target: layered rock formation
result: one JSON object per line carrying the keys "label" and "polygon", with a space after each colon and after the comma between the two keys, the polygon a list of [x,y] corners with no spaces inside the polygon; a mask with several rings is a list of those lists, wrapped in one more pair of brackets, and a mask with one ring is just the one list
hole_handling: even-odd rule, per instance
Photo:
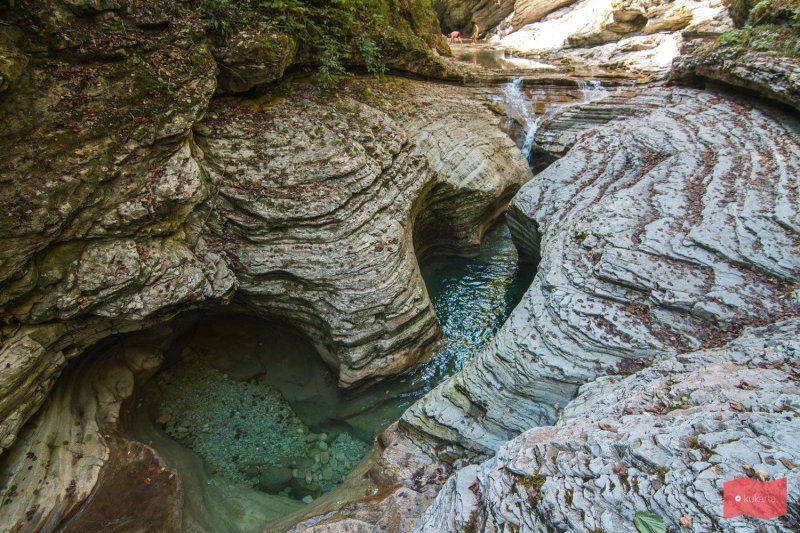
{"label": "layered rock formation", "polygon": [[[212,181],[221,184],[209,222],[208,247],[228,253],[240,283],[238,297],[259,315],[287,320],[308,335],[328,362],[339,369],[340,384],[349,385],[372,376],[389,375],[410,367],[438,336],[438,328],[419,273],[414,252],[462,250],[477,246],[483,233],[530,174],[511,140],[493,124],[493,114],[485,107],[468,106],[465,92],[446,87],[394,80],[381,86],[361,82],[336,96],[332,106],[327,94],[315,93],[311,86],[287,87],[288,94],[272,95],[258,102],[222,101],[212,106],[195,137]],[[382,110],[381,101],[395,104]]]}
{"label": "layered rock formation", "polygon": [[731,30],[718,37],[702,31],[685,35],[688,39],[683,47],[681,56],[675,62],[672,79],[698,84],[704,82],[722,84],[800,109],[800,49],[797,42],[800,37],[800,26],[796,23],[800,17],[800,7],[796,2],[786,1],[764,2],[737,1],[730,4],[731,15],[740,29]]}
{"label": "layered rock formation", "polygon": [[753,92],[771,100],[788,105],[800,111],[800,59],[793,57],[779,57],[765,52],[751,51],[743,53],[738,50],[720,47],[713,48],[682,56],[677,60],[673,74],[676,78],[700,78]]}
{"label": "layered rock formation", "polygon": [[509,215],[521,239],[528,239],[530,253],[542,253],[536,281],[496,338],[493,347],[406,412],[401,422],[433,438],[485,455],[494,453],[506,440],[532,426],[553,424],[580,384],[605,374],[627,373],[649,364],[650,358],[664,350],[683,352],[724,345],[747,324],[768,324],[798,311],[797,287],[799,268],[797,186],[798,142],[795,123],[709,94],[690,90],[662,90],[660,107],[643,117],[617,121],[583,136],[563,158],[552,164],[514,198]]}
{"label": "layered rock formation", "polygon": [[[208,22],[199,11],[187,11],[172,3],[98,6],[91,2],[60,4],[29,3],[7,8],[8,25],[3,25],[3,66],[2,134],[0,241],[3,376],[0,403],[0,447],[8,448],[22,424],[38,408],[65,362],[103,337],[161,322],[183,309],[228,302],[239,284],[226,251],[206,242],[211,215],[227,196],[218,190],[227,161],[216,159],[205,164],[192,132],[216,92],[248,91],[282,75],[294,52],[293,44],[277,34],[250,36],[275,53],[243,45],[241,33],[220,44],[207,37]],[[393,172],[391,159],[411,150],[415,134],[421,143],[413,157],[414,185],[406,190],[404,225],[409,237],[386,245],[386,252],[402,254],[406,272],[394,282],[403,296],[389,295],[385,307],[367,312],[371,320],[381,315],[372,330],[356,334],[352,315],[340,323],[349,333],[324,329],[318,317],[315,337],[333,365],[340,357],[353,365],[343,383],[404,369],[424,352],[424,342],[409,348],[414,332],[429,342],[436,334],[435,320],[415,273],[410,232],[415,194],[432,185],[439,169],[448,175],[439,187],[464,187],[465,211],[451,219],[468,228],[489,222],[500,205],[530,175],[523,161],[497,130],[494,115],[485,109],[453,104],[464,112],[459,117],[474,120],[472,132],[440,121],[436,126],[386,133],[394,139],[374,157],[366,152],[360,160],[319,169],[320,157],[349,157],[352,150],[365,151],[366,140],[346,144],[338,138],[345,123],[329,114],[338,129],[326,134],[332,144],[305,161],[294,144],[298,176],[307,162],[306,187],[342,172],[350,190],[325,200],[329,212],[369,189],[369,181],[379,182],[371,192],[378,193]],[[369,125],[400,129],[383,113],[364,106],[351,111],[348,134],[364,125],[356,116],[363,111]],[[419,324],[404,340],[382,340],[383,329],[409,321]],[[358,273],[361,290],[378,283],[383,273],[374,270]],[[315,310],[300,311],[306,317],[320,311],[332,317],[337,303],[318,301]],[[424,15],[414,12],[404,28],[427,28]],[[392,360],[391,352],[402,354],[394,364],[368,366],[379,355]],[[456,154],[468,160],[461,168],[446,161]],[[475,240],[480,230],[455,239]],[[481,158],[504,153],[494,164]],[[283,194],[291,197],[296,191],[290,182]],[[319,122],[317,116],[306,116],[305,123]],[[368,223],[373,215],[365,212],[361,222]],[[242,177],[226,174],[233,184]],[[269,274],[260,264],[257,275]],[[485,126],[495,133],[477,132]],[[221,65],[218,85],[216,61]],[[444,144],[429,139],[448,138]],[[49,47],[51,55],[37,53]],[[465,135],[475,139],[461,144]]]}
{"label": "layered rock formation", "polygon": [[[192,307],[225,304],[235,295],[256,314],[289,320],[309,336],[346,385],[404,370],[423,355],[440,333],[413,256],[416,243],[421,253],[473,247],[516,190],[531,176],[526,162],[499,127],[498,117],[483,104],[480,91],[402,81],[356,82],[333,99],[306,81],[290,82],[259,101],[215,100],[215,61],[227,61],[225,52],[206,46],[196,20],[170,19],[170,31],[153,31],[153,24],[126,26],[129,15],[110,11],[102,15],[105,27],[74,17],[64,59],[37,59],[12,83],[3,98],[5,157],[3,161],[3,341],[0,373],[1,443],[8,450],[2,473],[4,494],[15,494],[3,514],[7,527],[49,527],[77,509],[94,488],[116,486],[98,477],[100,470],[123,475],[131,470],[114,462],[114,433],[78,416],[80,434],[64,436],[81,456],[72,475],[54,476],[55,463],[41,462],[49,480],[46,489],[26,469],[25,454],[41,457],[39,436],[55,421],[66,419],[67,400],[55,401],[31,423],[23,439],[13,446],[21,427],[43,403],[64,365],[104,337],[153,325]],[[256,68],[243,86],[220,85],[223,92],[244,90],[264,81],[264,69]],[[143,448],[131,456],[158,466],[150,451]],[[91,385],[80,381],[91,404],[92,390],[116,384]],[[88,65],[73,63],[72,57],[96,58]],[[99,417],[113,428],[116,415]],[[116,53],[107,42],[123,38]]]}
{"label": "layered rock formation", "polygon": [[[54,530],[67,517],[77,514],[65,531],[78,531],[101,527],[102,517],[93,517],[80,511],[86,499],[97,490],[95,505],[115,514],[117,527],[145,531],[149,523],[163,530],[176,530],[180,527],[179,480],[172,472],[166,470],[152,450],[144,444],[125,441],[116,437],[122,403],[133,394],[134,386],[150,376],[160,366],[162,359],[160,342],[168,331],[154,331],[134,347],[110,346],[100,361],[84,361],[72,367],[49,396],[36,417],[36,423],[26,427],[15,446],[0,458],[0,478],[3,482],[3,512],[0,519],[0,526],[5,531]],[[136,507],[121,508],[118,502],[135,498]]]}
{"label": "layered rock formation", "polygon": [[[554,426],[531,429],[502,446],[495,457],[481,465],[463,468],[450,478],[426,513],[418,531],[480,531],[498,529],[637,532],[633,522],[636,511],[651,511],[663,517],[670,528],[699,531],[723,530],[750,531],[763,522],[746,516],[722,521],[722,493],[724,481],[746,476],[768,479],[787,478],[790,488],[800,481],[800,469],[795,461],[800,454],[800,423],[797,418],[800,339],[800,321],[791,318],[763,328],[749,329],[724,347],[682,354],[660,354],[652,366],[626,377],[608,376],[583,386]],[[774,531],[794,531],[800,519],[797,513],[797,492],[790,490],[789,515],[769,522]]]}
{"label": "layered rock formation", "polygon": [[[751,107],[707,93],[686,89],[625,90],[611,99],[568,108],[543,126],[540,149],[563,157],[534,178],[513,200],[508,219],[522,251],[541,260],[536,280],[487,351],[408,410],[399,422],[380,436],[384,451],[370,475],[387,489],[378,498],[345,506],[339,514],[319,515],[298,524],[296,531],[330,531],[340,527],[427,531],[523,530],[634,531],[634,513],[647,510],[661,515],[670,527],[704,530],[722,527],[721,490],[723,482],[743,476],[797,479],[797,405],[800,250],[798,215],[798,123],[773,109]],[[773,525],[779,531],[794,530],[800,517],[793,513]],[[756,522],[741,517],[724,525],[749,531]],[[629,103],[615,112],[613,101]]]}

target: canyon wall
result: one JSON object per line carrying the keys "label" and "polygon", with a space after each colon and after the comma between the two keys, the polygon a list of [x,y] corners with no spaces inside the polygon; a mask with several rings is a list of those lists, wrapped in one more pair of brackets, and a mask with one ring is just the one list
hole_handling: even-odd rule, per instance
{"label": "canyon wall", "polygon": [[[64,367],[102,339],[162,323],[185,310],[223,306],[234,300],[259,316],[289,320],[309,336],[345,386],[404,370],[426,354],[440,333],[414,257],[414,248],[473,248],[508,200],[531,175],[527,165],[479,90],[401,81],[351,81],[333,96],[303,77],[290,79],[259,100],[224,99],[219,93],[265,91],[265,84],[282,77],[298,48],[286,35],[239,32],[220,42],[201,13],[173,3],[152,3],[26,2],[3,11],[2,58],[0,193],[0,316],[0,443],[4,492],[14,503],[2,517],[6,526],[27,529],[53,526],[94,489],[98,470],[114,456],[108,447],[114,437],[87,418],[78,437],[66,435],[64,453],[84,454],[91,467],[76,463],[74,488],[67,476],[43,488],[19,459],[42,443],[29,436],[14,445],[21,428],[42,406]],[[442,72],[428,46],[442,40],[435,23],[426,26],[409,14],[407,42],[412,49],[387,62],[423,73]],[[70,418],[69,403],[53,401],[30,422],[27,435],[37,435],[56,420]],[[271,45],[268,51],[239,45],[245,39]],[[93,450],[72,439],[91,433]],[[436,221],[420,213],[441,212]]]}

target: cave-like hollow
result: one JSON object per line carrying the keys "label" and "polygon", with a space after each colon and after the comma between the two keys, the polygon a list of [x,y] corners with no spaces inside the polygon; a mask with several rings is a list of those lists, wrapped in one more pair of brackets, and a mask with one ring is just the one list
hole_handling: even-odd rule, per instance
{"label": "cave-like hollow", "polygon": [[[142,331],[112,336],[98,343],[66,368],[45,404],[21,434],[18,449],[48,457],[48,463],[71,462],[71,470],[48,482],[66,484],[83,469],[92,471],[73,491],[85,490],[92,497],[65,508],[64,530],[87,530],[120,513],[115,503],[131,490],[129,480],[140,478],[150,488],[129,512],[129,519],[197,526],[208,529],[248,530],[283,521],[329,502],[332,496],[363,495],[370,482],[363,475],[370,463],[375,436],[401,416],[404,409],[458,370],[492,339],[533,279],[533,266],[520,261],[503,217],[487,230],[482,245],[461,256],[425,253],[419,269],[445,335],[431,357],[404,374],[349,390],[338,388],[335,369],[328,367],[306,335],[285,321],[262,319],[237,303],[214,309],[189,311]],[[12,452],[3,458],[9,466],[18,458]],[[55,473],[45,467],[42,480]],[[41,452],[36,443],[46,437]]]}

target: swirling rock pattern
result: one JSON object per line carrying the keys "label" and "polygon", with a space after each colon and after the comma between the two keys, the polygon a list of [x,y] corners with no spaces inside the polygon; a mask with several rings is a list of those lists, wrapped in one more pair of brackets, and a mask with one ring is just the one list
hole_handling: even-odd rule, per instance
{"label": "swirling rock pattern", "polygon": [[[264,84],[279,79],[296,54],[294,41],[272,32],[241,28],[224,39],[210,39],[208,18],[198,6],[187,7],[177,2],[22,1],[2,8],[0,36],[0,91],[0,125],[0,451],[11,446],[22,424],[38,409],[65,363],[108,335],[140,329],[166,320],[184,310],[230,303],[239,283],[231,268],[232,259],[217,241],[212,250],[207,241],[214,208],[225,199],[215,168],[206,168],[194,132],[217,92],[265,91]],[[454,171],[452,185],[468,192],[474,217],[490,216],[530,174],[511,143],[501,144],[496,117],[472,100],[474,93],[455,91],[451,98],[462,98],[461,116],[476,128],[470,131],[439,120],[441,132],[417,130],[430,137],[432,161],[445,163],[426,172],[422,146],[408,166],[374,167],[336,183],[352,189],[335,191],[328,205],[366,188],[357,180],[394,180],[391,172],[421,171],[407,193],[422,192],[421,184],[439,171]],[[353,348],[359,371],[342,379],[344,384],[378,373],[368,360],[377,352],[405,352],[403,360],[382,370],[385,375],[413,363],[411,333],[396,343],[380,340],[382,329],[418,316],[418,332],[431,338],[436,326],[419,284],[402,295],[381,293],[399,300],[374,313],[357,317],[369,326],[356,341],[358,324],[347,324],[350,333],[326,332],[324,338],[336,351],[371,343],[366,352]],[[399,53],[387,62],[413,71],[438,72],[443,68],[425,42],[445,52],[432,10],[404,6],[393,14]],[[391,154],[406,157],[397,144],[379,156],[362,158],[351,168],[338,162],[327,169],[347,173]],[[362,290],[370,292],[387,271],[358,272]],[[291,145],[298,167],[315,174],[306,147]],[[505,164],[515,167],[492,188],[488,174],[505,169]],[[392,126],[362,106],[368,125]],[[306,313],[338,314],[336,308],[321,303]],[[370,134],[354,116],[348,135]],[[412,145],[407,131],[391,134]],[[498,164],[480,160],[503,153]],[[450,136],[440,151],[435,137]],[[450,158],[466,160],[464,167],[448,162]],[[414,251],[404,248],[406,264]],[[496,131],[484,137],[484,126]],[[464,134],[475,139],[459,143]],[[325,319],[315,317],[320,330]],[[337,365],[338,354],[327,359]]]}
{"label": "swirling rock pattern", "polygon": [[407,411],[401,422],[435,441],[449,442],[479,455],[492,455],[506,440],[533,426],[552,424],[581,384],[607,374],[627,374],[649,364],[652,357],[665,350],[682,353],[726,344],[746,325],[768,324],[798,312],[800,269],[799,217],[797,195],[800,146],[796,122],[692,89],[662,91],[662,106],[643,117],[615,121],[585,134],[564,157],[543,171],[514,198],[509,216],[528,231],[520,237],[540,241],[541,261],[535,282],[489,348],[457,375]]}
{"label": "swirling rock pattern", "polygon": [[[745,517],[722,521],[722,489],[725,481],[749,475],[775,479],[787,477],[790,488],[800,481],[800,471],[794,461],[800,453],[800,422],[796,413],[800,402],[797,383],[800,364],[800,322],[796,318],[748,331],[722,348],[659,356],[652,366],[626,377],[608,376],[583,386],[555,426],[533,428],[502,446],[495,457],[481,465],[465,467],[451,477],[428,510],[418,531],[548,530],[637,532],[632,520],[636,511],[656,512],[674,529],[751,531],[763,521]],[[790,515],[769,523],[775,531],[795,531],[798,523],[796,491],[789,491]]]}
{"label": "swirling rock pattern", "polygon": [[[648,510],[661,514],[671,526],[689,522],[701,530],[721,527],[721,483],[747,474],[797,479],[795,460],[800,426],[795,412],[797,403],[800,254],[798,238],[798,124],[771,109],[756,109],[708,93],[685,89],[646,89],[616,100],[630,103],[615,112],[608,100],[581,106],[588,119],[574,105],[545,124],[542,150],[565,156],[534,178],[514,198],[509,215],[513,233],[530,257],[542,255],[536,280],[488,349],[456,375],[415,404],[379,438],[385,450],[370,474],[381,485],[394,488],[374,500],[347,505],[340,515],[319,516],[299,524],[296,530],[329,531],[344,524],[390,530],[402,517],[404,526],[414,531],[577,530],[634,531],[634,512]],[[725,523],[745,532],[754,522],[744,518]],[[775,527],[791,531],[800,517],[791,515]],[[559,135],[547,136],[554,124]]]}
{"label": "swirling rock pattern", "polygon": [[[418,270],[415,254],[474,247],[514,193],[531,176],[525,162],[486,106],[465,105],[465,92],[446,87],[394,81],[379,89],[361,83],[340,94],[333,107],[307,86],[306,93],[253,104],[230,100],[214,105],[196,135],[210,179],[221,184],[210,225],[209,247],[227,252],[239,281],[239,299],[262,316],[277,316],[294,324],[313,341],[324,358],[339,369],[340,384],[350,385],[368,377],[395,373],[411,366],[438,336],[439,330]],[[375,90],[391,91],[396,107],[381,109]]]}
{"label": "swirling rock pattern", "polygon": [[[527,163],[500,126],[481,90],[400,80],[355,81],[333,101],[306,82],[288,83],[292,95],[269,95],[260,101],[214,100],[206,118],[180,135],[174,144],[158,145],[161,165],[143,176],[152,178],[129,190],[94,220],[83,214],[98,236],[47,246],[26,286],[11,303],[20,325],[12,329],[0,348],[1,444],[9,458],[2,466],[3,493],[15,493],[13,506],[4,508],[8,523],[25,529],[58,522],[79,507],[96,487],[119,490],[111,473],[122,468],[114,453],[133,444],[115,440],[114,431],[87,418],[62,438],[86,459],[60,477],[49,471],[46,491],[26,471],[25,453],[40,455],[35,441],[63,416],[65,401],[79,393],[62,387],[15,445],[20,428],[47,398],[63,367],[103,337],[151,326],[182,310],[228,302],[232,296],[256,314],[294,322],[338,371],[342,385],[402,370],[415,363],[440,333],[417,266],[415,244],[420,254],[467,249],[478,245],[485,229],[500,215],[509,199],[531,176]],[[74,370],[81,379],[74,387],[123,389]],[[139,465],[159,464],[147,448],[133,449]],[[101,445],[81,443],[86,434],[109,433]],[[90,406],[97,400],[88,391],[78,400]],[[153,507],[152,514],[168,513],[171,503]],[[91,512],[75,524],[94,524]],[[105,480],[97,472],[106,465],[110,478]],[[70,498],[57,499],[65,490]]]}

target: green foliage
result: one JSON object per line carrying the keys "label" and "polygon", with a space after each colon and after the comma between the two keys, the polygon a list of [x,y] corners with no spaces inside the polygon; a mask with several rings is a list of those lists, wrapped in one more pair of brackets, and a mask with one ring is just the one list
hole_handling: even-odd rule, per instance
{"label": "green foliage", "polygon": [[767,24],[790,26],[797,26],[800,21],[800,3],[796,0],[761,0],[753,6],[749,13],[749,23],[753,26],[757,26]]}
{"label": "green foliage", "polygon": [[381,76],[386,73],[387,68],[382,57],[381,51],[376,42],[368,36],[360,35],[357,39],[358,46],[365,63],[368,72],[376,75]]}
{"label": "green foliage", "polygon": [[800,57],[800,43],[796,31],[781,27],[766,25],[753,28],[746,28],[738,30],[731,30],[721,35],[717,41],[718,46],[739,48],[742,52],[750,50],[767,53],[774,56],[793,57]]}
{"label": "green foliage", "polygon": [[636,512],[634,519],[634,525],[640,533],[667,533],[666,523],[665,525],[663,518],[656,514],[648,512]]}
{"label": "green foliage", "polygon": [[731,30],[726,32],[719,36],[718,43],[723,46],[743,46],[748,44],[750,39],[750,29],[745,29],[743,30]]}
{"label": "green foliage", "polygon": [[[246,25],[257,24],[274,28],[295,38],[299,44],[302,53],[318,66],[318,82],[325,87],[336,85],[346,74],[345,64],[363,65],[369,73],[381,76],[387,71],[382,50],[389,44],[387,36],[396,34],[396,29],[386,21],[398,17],[398,3],[390,0],[197,0],[215,32],[224,37],[228,33]],[[429,0],[417,0],[419,9],[430,9]],[[408,31],[412,40],[419,38]]]}
{"label": "green foliage", "polygon": [[325,40],[319,56],[319,65],[317,75],[318,82],[324,88],[330,88],[338,84],[347,72],[342,62],[337,45],[332,40]]}
{"label": "green foliage", "polygon": [[210,20],[212,28],[218,32],[223,33],[227,32],[230,22],[229,11],[231,7],[230,0],[205,0],[202,7],[204,15]]}

